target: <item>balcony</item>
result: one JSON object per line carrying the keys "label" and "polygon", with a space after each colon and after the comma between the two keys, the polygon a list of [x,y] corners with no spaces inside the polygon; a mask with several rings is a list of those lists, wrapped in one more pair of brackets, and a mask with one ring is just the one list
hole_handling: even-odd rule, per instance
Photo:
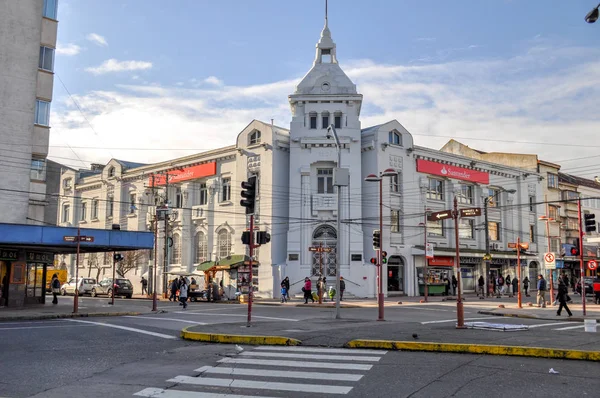
{"label": "balcony", "polygon": [[337,211],[337,199],[335,194],[312,194],[312,208],[313,212],[320,211]]}

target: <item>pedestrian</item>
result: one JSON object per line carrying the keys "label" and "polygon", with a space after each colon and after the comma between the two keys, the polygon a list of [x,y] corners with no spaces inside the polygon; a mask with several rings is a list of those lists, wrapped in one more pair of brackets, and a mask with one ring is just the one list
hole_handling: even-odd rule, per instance
{"label": "pedestrian", "polygon": [[[511,290],[512,281],[509,273],[505,279],[506,289],[507,295],[508,293],[510,297],[512,297]],[[514,289],[513,292],[514,294]]]}
{"label": "pedestrian", "polygon": [[526,297],[530,297],[529,293],[528,292],[529,287],[530,283],[530,281],[527,276],[523,279],[523,285],[525,292]]}
{"label": "pedestrian", "polygon": [[481,298],[485,297],[485,280],[482,274],[479,278],[478,281],[478,295]]}
{"label": "pedestrian", "polygon": [[317,281],[317,294],[320,300],[321,299],[322,301],[324,291],[323,280],[320,276]]}
{"label": "pedestrian", "polygon": [[453,274],[452,279],[452,283],[453,295],[456,295],[456,291],[458,283],[457,279]]}
{"label": "pedestrian", "polygon": [[495,274],[496,273],[492,273],[491,278],[492,282],[492,294],[496,294],[497,290],[497,278]]}
{"label": "pedestrian", "polygon": [[142,276],[141,282],[142,288],[142,295],[144,294],[148,294],[148,290],[147,285],[148,285],[148,281]]}
{"label": "pedestrian", "polygon": [[315,301],[313,297],[312,296],[312,283],[310,279],[311,278],[306,277],[304,285],[302,289],[304,293],[305,304],[307,304],[309,299],[314,303]]}
{"label": "pedestrian", "polygon": [[53,296],[52,304],[58,304],[58,295],[60,292],[60,281],[56,273],[52,275],[51,284],[51,288]]}
{"label": "pedestrian", "polygon": [[287,291],[284,283],[282,281],[281,286],[281,303],[283,303],[287,302],[287,297],[286,299]]}
{"label": "pedestrian", "polygon": [[500,274],[499,274],[496,282],[498,291],[498,296],[496,297],[500,298],[504,293],[505,286],[504,285],[504,281],[505,283],[503,276]]}
{"label": "pedestrian", "polygon": [[565,285],[567,288],[568,289],[569,284],[569,280],[568,275],[564,272],[566,271],[563,271],[561,276]]}
{"label": "pedestrian", "polygon": [[184,310],[187,308],[188,286],[185,279],[182,276],[181,281],[179,287],[179,299],[182,305]]}
{"label": "pedestrian", "polygon": [[283,281],[284,284],[286,289],[287,298],[289,301],[290,297],[289,292],[290,288],[290,284],[289,277],[286,276]]}
{"label": "pedestrian", "polygon": [[445,295],[448,296],[449,296],[450,288],[450,280],[448,278],[447,274],[444,274],[444,276],[443,280],[445,284]]}
{"label": "pedestrian", "polygon": [[519,282],[517,277],[516,276],[510,281],[512,282],[513,294],[513,295],[516,294],[518,295],[518,282]]}
{"label": "pedestrian", "polygon": [[344,278],[340,276],[340,301],[343,301],[343,296],[345,289],[345,282]]}
{"label": "pedestrian", "polygon": [[546,291],[546,281],[543,276],[544,275],[539,274],[538,276],[537,291],[537,306],[539,307],[546,308],[546,299],[545,295]]}
{"label": "pedestrian", "polygon": [[174,278],[171,283],[171,293],[169,299],[169,301],[177,301],[177,291],[179,288],[178,278]]}
{"label": "pedestrian", "polygon": [[562,278],[559,278],[559,282],[558,291],[556,299],[560,304],[556,315],[560,317],[562,308],[566,310],[568,314],[568,317],[572,317],[572,314],[567,304],[568,299],[569,301],[568,292],[568,286]]}
{"label": "pedestrian", "polygon": [[191,278],[190,287],[197,284],[197,283],[194,277]]}

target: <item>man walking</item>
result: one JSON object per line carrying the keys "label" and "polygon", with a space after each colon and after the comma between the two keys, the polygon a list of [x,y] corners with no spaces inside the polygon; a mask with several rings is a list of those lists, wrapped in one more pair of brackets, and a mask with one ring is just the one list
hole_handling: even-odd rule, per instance
{"label": "man walking", "polygon": [[142,288],[142,295],[146,294],[146,295],[148,294],[148,290],[147,285],[148,285],[148,281],[142,276],[141,282]]}
{"label": "man walking", "polygon": [[485,285],[485,281],[483,275],[480,275],[479,279],[478,280],[478,297],[479,295],[481,300],[482,299],[485,297],[485,293],[484,289]]}
{"label": "man walking", "polygon": [[344,278],[342,277],[340,277],[340,301],[343,301],[343,295],[346,288]]}
{"label": "man walking", "polygon": [[559,278],[559,284],[557,296],[557,300],[560,302],[559,307],[557,312],[557,316],[560,316],[562,308],[564,308],[567,312],[569,317],[572,317],[572,314],[567,304],[568,294],[568,288],[563,278]]}
{"label": "man walking", "polygon": [[542,308],[546,308],[546,299],[545,295],[546,291],[546,281],[543,276],[544,275],[539,274],[538,276],[537,291],[537,305],[539,309],[540,305]]}
{"label": "man walking", "polygon": [[185,279],[182,277],[180,282],[179,289],[179,300],[183,306],[184,311],[187,307],[188,286],[188,285]]}

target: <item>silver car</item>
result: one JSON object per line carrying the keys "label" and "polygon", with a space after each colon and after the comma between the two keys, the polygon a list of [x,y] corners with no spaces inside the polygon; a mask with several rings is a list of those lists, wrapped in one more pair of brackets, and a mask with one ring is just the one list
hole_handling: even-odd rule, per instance
{"label": "silver car", "polygon": [[113,278],[105,278],[97,284],[91,289],[91,296],[94,297],[98,295],[106,295],[111,296],[113,288],[115,289],[115,296],[124,296],[127,298],[131,298],[133,294],[133,286],[129,280],[125,278],[116,278],[113,285]]}
{"label": "silver car", "polygon": [[91,294],[92,291],[97,282],[95,278],[84,278],[80,277],[77,284],[75,278],[71,278],[69,281],[62,285],[61,289],[61,293],[63,296],[69,294],[74,295],[76,286],[78,286],[79,295],[87,294]]}

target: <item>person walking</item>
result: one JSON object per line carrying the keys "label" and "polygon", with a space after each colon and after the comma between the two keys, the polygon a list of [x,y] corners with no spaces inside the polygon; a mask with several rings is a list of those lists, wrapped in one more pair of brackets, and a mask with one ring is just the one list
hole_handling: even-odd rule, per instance
{"label": "person walking", "polygon": [[539,274],[538,276],[537,291],[537,306],[539,307],[546,308],[546,299],[545,295],[546,291],[546,281],[543,276],[544,275]]}
{"label": "person walking", "polygon": [[186,280],[182,277],[179,286],[179,299],[182,305],[184,310],[187,308],[188,286]]}
{"label": "person walking", "polygon": [[458,283],[457,279],[455,275],[453,275],[452,278],[452,285],[453,295],[456,295],[456,291]]}
{"label": "person walking", "polygon": [[57,274],[53,274],[51,281],[51,288],[53,296],[52,304],[58,304],[58,295],[60,292],[60,282],[58,278]]}
{"label": "person walking", "polygon": [[148,287],[148,281],[142,276],[141,282],[142,288],[142,295],[146,294],[146,295],[148,294],[148,290],[147,285]]}
{"label": "person walking", "polygon": [[567,311],[568,317],[572,317],[572,313],[569,308],[567,304],[568,298],[568,286],[565,282],[563,278],[559,278],[559,283],[557,296],[556,298],[559,303],[559,307],[557,311],[557,316],[560,316],[563,308]]}
{"label": "person walking", "polygon": [[345,284],[344,278],[340,276],[340,301],[343,301],[343,296],[345,289],[346,285]]}
{"label": "person walking", "polygon": [[449,296],[450,288],[450,283],[451,283],[447,275],[445,273],[443,280],[445,284],[445,295],[448,296]]}
{"label": "person walking", "polygon": [[179,288],[179,283],[177,278],[176,278],[172,280],[171,285],[171,293],[169,299],[169,301],[176,301],[177,299],[177,291]]}
{"label": "person walking", "polygon": [[512,286],[513,295],[518,295],[518,285],[519,281],[517,277],[516,276],[511,280]]}
{"label": "person walking", "polygon": [[283,281],[283,285],[284,283],[286,290],[287,298],[289,301],[290,297],[289,291],[290,289],[290,284],[289,277],[286,276]]}
{"label": "person walking", "polygon": [[530,281],[527,276],[523,279],[523,285],[525,292],[526,297],[530,297],[529,293],[528,292],[529,287],[530,283]]}
{"label": "person walking", "polygon": [[482,274],[479,278],[478,281],[478,295],[480,298],[481,299],[485,297],[485,280]]}
{"label": "person walking", "polygon": [[312,296],[312,283],[310,279],[311,278],[306,277],[304,285],[302,291],[303,289],[304,294],[305,304],[307,304],[309,299],[314,303],[315,301],[313,297]]}
{"label": "person walking", "polygon": [[504,277],[500,274],[499,274],[496,282],[497,284],[498,296],[496,297],[500,298],[504,293],[505,286],[504,285]]}
{"label": "person walking", "polygon": [[[509,294],[509,297],[512,297],[511,291],[512,281],[510,275],[511,274],[508,274],[505,280],[506,288],[506,293]],[[514,294],[514,289],[512,293]]]}

